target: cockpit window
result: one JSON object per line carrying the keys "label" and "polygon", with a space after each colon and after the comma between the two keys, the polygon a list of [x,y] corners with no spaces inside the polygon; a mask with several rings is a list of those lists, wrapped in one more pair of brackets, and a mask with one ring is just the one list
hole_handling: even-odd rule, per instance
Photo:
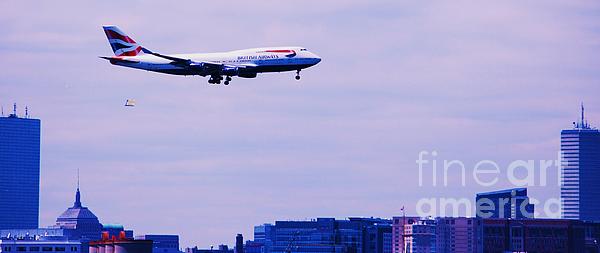
{"label": "cockpit window", "polygon": [[307,49],[306,48],[302,48],[302,49],[299,50],[301,51],[307,51]]}

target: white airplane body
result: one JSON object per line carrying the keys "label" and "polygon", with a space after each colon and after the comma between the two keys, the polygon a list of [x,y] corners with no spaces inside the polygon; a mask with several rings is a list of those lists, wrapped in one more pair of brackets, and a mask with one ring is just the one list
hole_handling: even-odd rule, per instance
{"label": "white airplane body", "polygon": [[191,75],[210,76],[209,83],[218,84],[224,79],[224,84],[228,85],[233,75],[244,78],[255,78],[258,73],[273,72],[296,71],[296,80],[300,79],[299,74],[301,70],[318,64],[322,58],[302,47],[271,47],[247,49],[216,53],[180,54],[166,55],[153,52],[139,45],[115,26],[103,26],[104,30],[115,54],[115,57],[100,57],[110,61],[111,64],[127,67],[163,73],[178,75]]}

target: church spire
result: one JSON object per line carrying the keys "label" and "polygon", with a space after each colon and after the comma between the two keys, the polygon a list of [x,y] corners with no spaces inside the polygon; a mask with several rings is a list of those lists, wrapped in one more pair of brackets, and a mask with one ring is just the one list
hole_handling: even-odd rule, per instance
{"label": "church spire", "polygon": [[75,200],[74,205],[73,207],[77,208],[81,208],[82,206],[80,198],[79,181],[79,169],[77,169],[77,187],[76,196]]}

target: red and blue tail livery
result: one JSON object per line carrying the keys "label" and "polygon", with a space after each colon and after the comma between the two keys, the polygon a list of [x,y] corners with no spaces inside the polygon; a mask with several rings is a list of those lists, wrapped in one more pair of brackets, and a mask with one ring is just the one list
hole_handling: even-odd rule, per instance
{"label": "red and blue tail livery", "polygon": [[233,76],[244,78],[255,78],[258,73],[296,71],[296,80],[300,79],[300,71],[317,64],[322,60],[317,55],[302,47],[279,47],[255,48],[215,53],[176,54],[166,55],[154,52],[145,47],[141,46],[115,26],[102,26],[115,55],[111,57],[100,57],[107,60],[112,64],[121,66],[175,75],[189,75],[210,76],[208,83],[213,84],[220,84],[222,80],[226,86]]}
{"label": "red and blue tail livery", "polygon": [[114,52],[116,56],[137,56],[142,49],[142,47],[137,44],[133,39],[128,36],[118,28],[115,26],[103,26],[104,31]]}

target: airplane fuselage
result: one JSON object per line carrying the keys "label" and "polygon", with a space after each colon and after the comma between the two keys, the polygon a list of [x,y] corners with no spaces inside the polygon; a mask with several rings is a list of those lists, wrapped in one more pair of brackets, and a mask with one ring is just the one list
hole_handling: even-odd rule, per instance
{"label": "airplane fuselage", "polygon": [[[255,77],[257,73],[271,72],[298,71],[315,65],[321,61],[318,56],[304,48],[298,47],[272,47],[268,48],[256,48],[216,53],[178,54],[172,54],[168,56],[184,59],[188,59],[194,62],[208,62],[212,64],[218,64],[229,68],[234,67],[245,70],[237,76],[244,77]],[[210,73],[203,73],[202,68],[197,68],[193,66],[176,64],[171,60],[156,56],[152,54],[141,54],[134,56],[122,56],[116,57],[111,60],[112,64],[139,69],[177,75],[199,75],[203,76],[210,75]]]}

